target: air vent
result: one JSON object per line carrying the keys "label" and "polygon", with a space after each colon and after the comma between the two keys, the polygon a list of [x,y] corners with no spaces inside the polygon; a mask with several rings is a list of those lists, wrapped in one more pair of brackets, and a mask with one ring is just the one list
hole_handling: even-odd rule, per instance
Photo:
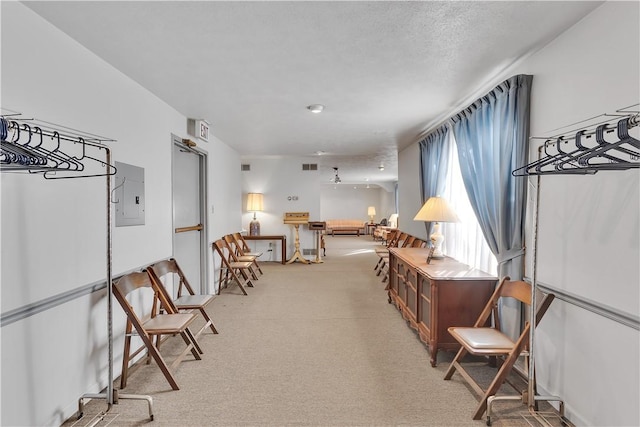
{"label": "air vent", "polygon": [[241,171],[250,171],[250,164],[241,164]]}
{"label": "air vent", "polygon": [[316,250],[315,248],[313,249],[303,249],[303,255],[316,255]]}
{"label": "air vent", "polygon": [[302,170],[305,171],[317,171],[318,169],[318,165],[316,164],[302,164]]}

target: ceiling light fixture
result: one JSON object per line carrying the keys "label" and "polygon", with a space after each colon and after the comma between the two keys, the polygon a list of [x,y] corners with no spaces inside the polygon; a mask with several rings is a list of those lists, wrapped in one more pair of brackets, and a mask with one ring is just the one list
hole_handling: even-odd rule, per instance
{"label": "ceiling light fixture", "polygon": [[382,164],[380,164],[378,168],[380,171],[384,171],[384,165]]}
{"label": "ceiling light fixture", "polygon": [[333,168],[335,172],[335,176],[333,180],[334,183],[336,184],[341,183],[341,180],[338,174],[338,169],[339,168],[335,167]]}
{"label": "ceiling light fixture", "polygon": [[312,104],[308,106],[307,105],[307,109],[314,113],[320,113],[324,110],[325,106],[321,104]]}

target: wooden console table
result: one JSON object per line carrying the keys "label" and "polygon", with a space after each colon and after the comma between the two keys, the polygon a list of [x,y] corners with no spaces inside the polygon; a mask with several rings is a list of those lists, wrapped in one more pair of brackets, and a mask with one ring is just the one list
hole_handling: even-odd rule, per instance
{"label": "wooden console table", "polygon": [[429,250],[421,248],[389,248],[389,276],[388,293],[389,303],[393,302],[412,328],[418,332],[420,338],[429,348],[431,365],[435,368],[437,361],[438,349],[457,350],[460,346],[447,330],[449,326],[473,326],[494,291],[497,278],[449,258],[433,260],[427,265],[426,260]]}
{"label": "wooden console table", "polygon": [[285,265],[286,259],[286,235],[255,235],[251,236],[247,235],[242,237],[246,240],[281,240],[281,263]]}

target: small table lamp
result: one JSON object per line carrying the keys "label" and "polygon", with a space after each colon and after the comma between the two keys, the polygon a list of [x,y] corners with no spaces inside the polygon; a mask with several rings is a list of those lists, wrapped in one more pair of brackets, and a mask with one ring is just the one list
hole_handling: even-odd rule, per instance
{"label": "small table lamp", "polygon": [[390,216],[388,222],[388,226],[392,228],[397,228],[398,220],[398,215],[399,214],[395,213],[391,215]]}
{"label": "small table lamp", "polygon": [[370,218],[370,222],[372,225],[374,221],[374,217],[376,214],[376,210],[374,206],[369,206],[368,209],[368,214]]}
{"label": "small table lamp", "polygon": [[249,234],[252,236],[260,235],[260,224],[256,217],[256,211],[263,211],[263,194],[259,193],[248,193],[247,200],[247,211],[254,213],[253,219],[250,223],[250,230]]}
{"label": "small table lamp", "polygon": [[434,222],[433,231],[430,237],[434,249],[432,258],[443,258],[444,256],[440,248],[445,237],[440,232],[440,222],[459,222],[459,218],[446,201],[446,200],[440,197],[430,197],[418,212],[413,220],[429,222]]}

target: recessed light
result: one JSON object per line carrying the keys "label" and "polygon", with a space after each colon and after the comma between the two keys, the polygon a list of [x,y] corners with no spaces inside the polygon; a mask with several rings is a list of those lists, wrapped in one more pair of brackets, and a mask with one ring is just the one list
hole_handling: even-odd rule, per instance
{"label": "recessed light", "polygon": [[382,164],[380,164],[379,167],[378,167],[380,171],[384,171],[384,165]]}
{"label": "recessed light", "polygon": [[306,107],[312,112],[318,114],[316,113],[320,113],[324,110],[325,106],[321,104],[312,104]]}

